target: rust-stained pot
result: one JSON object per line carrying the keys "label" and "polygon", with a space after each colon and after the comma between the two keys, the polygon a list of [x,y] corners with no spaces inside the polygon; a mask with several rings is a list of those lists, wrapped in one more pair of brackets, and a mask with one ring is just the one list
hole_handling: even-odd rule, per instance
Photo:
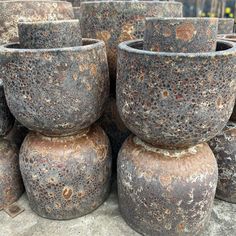
{"label": "rust-stained pot", "polygon": [[128,1],[97,1],[93,2],[81,2],[81,23],[82,37],[97,38],[102,40],[106,43],[110,75],[112,82],[111,91],[115,90],[116,67],[117,61],[117,47],[119,43],[124,41],[143,37],[145,22],[145,17],[151,16],[162,17],[182,17],[182,4],[177,2],[157,1],[138,1],[134,2]]}
{"label": "rust-stained pot", "polygon": [[111,172],[111,157],[109,141],[105,133],[100,127],[96,126],[79,135],[63,137],[47,137],[40,134],[32,133],[28,134],[22,145],[20,153],[20,167],[30,205],[33,210],[42,217],[53,219],[69,219],[81,216],[89,213],[94,210],[103,203],[109,193]]}
{"label": "rust-stained pot", "polygon": [[218,198],[232,203],[236,203],[236,124],[232,122],[229,122],[222,132],[208,142],[213,151],[217,160],[219,172],[218,185],[217,184],[216,197]]}
{"label": "rust-stained pot", "polygon": [[62,1],[58,1],[42,0],[38,1],[24,0],[19,0],[15,1],[0,1],[0,44],[4,44],[10,42],[18,42],[18,31],[17,27],[18,21],[35,21],[50,20],[54,20],[73,19],[74,17],[73,9],[71,3]]}
{"label": "rust-stained pot", "polygon": [[121,213],[126,222],[134,229],[143,235],[161,236],[192,235],[200,235],[209,221],[214,200],[218,173],[216,160],[209,146],[205,143],[194,146],[187,149],[177,150],[167,150],[155,148],[148,145],[136,137],[130,136],[123,145],[120,151],[118,159],[118,172],[117,170],[119,206]]}
{"label": "rust-stained pot", "polygon": [[2,68],[0,75],[3,78],[5,94],[10,110],[19,122],[29,129],[37,131],[50,136],[75,134],[88,127],[96,121],[101,115],[103,111],[104,105],[109,93],[109,79],[105,45],[101,40],[83,39],[83,46],[49,49],[25,49],[19,48],[19,44],[11,44],[5,45],[0,48],[0,52],[2,61]]}
{"label": "rust-stained pot", "polygon": [[78,19],[76,20],[68,20],[48,21],[26,22],[20,22],[18,25],[19,36],[20,48],[34,49],[59,48],[69,47],[73,47],[82,45],[82,40],[80,28],[80,23]]}
{"label": "rust-stained pot", "polygon": [[[2,80],[0,78],[0,136],[3,136],[7,134],[13,126],[14,122],[14,118],[11,113],[7,105],[4,93],[3,84]],[[1,69],[1,65],[0,67]]]}
{"label": "rust-stained pot", "polygon": [[[105,131],[108,136],[111,143],[112,150],[113,156],[113,161],[114,167],[116,166],[116,162],[118,153],[122,145],[126,138],[130,135],[130,131],[128,130],[122,121],[120,117],[117,109],[116,102],[115,98],[111,97],[109,97],[105,106],[105,108],[104,112],[102,116],[98,122]],[[116,168],[114,168],[115,170],[116,172]]]}
{"label": "rust-stained pot", "polygon": [[23,184],[19,168],[19,159],[18,152],[17,148],[13,145],[12,145],[10,141],[6,140],[7,139],[0,138],[0,210],[1,210],[19,199],[18,198],[23,194],[24,190]]}
{"label": "rust-stained pot", "polygon": [[155,146],[174,149],[177,148],[183,148],[207,141],[213,137],[224,128],[232,112],[235,99],[235,90],[236,46],[229,42],[218,41],[217,52],[199,53],[177,53],[155,52],[142,50],[143,46],[143,40],[134,40],[121,43],[119,47],[117,85],[117,105],[121,118],[126,126],[141,139]]}
{"label": "rust-stained pot", "polygon": [[218,29],[218,34],[231,34],[233,33],[234,25],[234,19],[230,18],[219,18]]}
{"label": "rust-stained pot", "polygon": [[218,26],[218,18],[200,18],[196,17],[192,18],[166,18],[148,17],[146,19],[146,23],[144,35],[144,44],[143,46],[144,50],[156,51],[161,52],[188,52],[192,53],[197,52],[201,52],[216,51],[216,45]]}

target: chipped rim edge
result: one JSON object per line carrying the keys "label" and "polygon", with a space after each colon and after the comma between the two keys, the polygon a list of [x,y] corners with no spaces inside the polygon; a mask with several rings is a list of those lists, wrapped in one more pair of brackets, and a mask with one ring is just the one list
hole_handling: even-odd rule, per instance
{"label": "chipped rim edge", "polygon": [[206,52],[198,53],[200,52],[194,53],[190,53],[162,52],[157,52],[149,51],[141,49],[134,48],[133,46],[138,46],[143,45],[143,39],[135,39],[137,40],[133,40],[125,41],[123,42],[118,45],[118,49],[121,51],[125,51],[134,54],[140,55],[144,55],[156,57],[168,57],[173,58],[171,57],[188,58],[206,58],[220,56],[225,57],[223,56],[228,56],[235,55],[236,57],[236,43],[223,40],[217,40],[217,43],[220,43],[230,47],[229,49],[212,52]]}

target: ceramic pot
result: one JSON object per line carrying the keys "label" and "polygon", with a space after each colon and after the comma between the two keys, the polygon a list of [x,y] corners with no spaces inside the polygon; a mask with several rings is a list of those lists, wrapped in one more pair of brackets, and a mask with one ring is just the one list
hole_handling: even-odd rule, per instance
{"label": "ceramic pot", "polygon": [[138,1],[134,2],[128,1],[98,1],[94,2],[81,2],[81,28],[83,37],[101,39],[106,43],[110,76],[112,81],[111,85],[111,89],[114,94],[115,90],[116,69],[117,59],[117,47],[120,42],[131,39],[142,38],[143,36],[145,21],[145,17],[151,16],[162,17],[182,17],[182,4],[177,2],[155,1]]}
{"label": "ceramic pot", "polygon": [[10,44],[2,46],[0,49],[3,67],[0,74],[4,81],[5,94],[10,110],[19,122],[29,129],[37,131],[49,136],[68,135],[77,133],[93,124],[101,115],[103,111],[104,105],[109,93],[109,83],[108,70],[105,46],[104,41],[89,39],[83,39],[83,46],[65,48],[45,49],[25,49],[19,48],[19,44]]}
{"label": "ceramic pot", "polygon": [[73,7],[75,19],[80,19],[80,15],[81,15],[80,11],[80,7]]}
{"label": "ceramic pot", "polygon": [[214,51],[216,50],[216,43],[218,27],[218,18],[197,18],[199,17],[191,18],[164,18],[150,17],[146,19],[146,23],[144,35],[144,50],[163,52],[188,52],[192,53]]}
{"label": "ceramic pot", "polygon": [[234,25],[234,19],[230,18],[219,18],[218,30],[218,34],[231,34],[233,33]]}
{"label": "ceramic pot", "polygon": [[208,142],[213,151],[217,160],[219,171],[219,175],[216,196],[218,198],[232,203],[236,203],[236,124],[232,122],[229,122],[222,132]]}
{"label": "ceramic pot", "polygon": [[11,42],[18,42],[19,38],[18,37],[18,31],[17,27],[18,21],[33,21],[52,20],[73,19],[74,17],[73,9],[71,3],[62,1],[56,1],[44,0],[40,1],[22,0],[16,1],[0,1],[0,23],[1,21],[0,30],[0,44],[3,44]]}
{"label": "ceramic pot", "polygon": [[21,22],[18,24],[19,38],[21,48],[34,49],[59,48],[70,47],[74,47],[82,45],[82,40],[80,28],[80,24],[79,20],[60,20],[56,21],[50,21],[28,22]]}
{"label": "ceramic pot", "polygon": [[184,150],[166,150],[155,148],[143,142],[136,137],[130,136],[123,145],[120,151],[118,159],[118,171],[117,175],[118,181],[118,187],[119,207],[122,215],[126,222],[135,230],[143,235],[154,236],[201,235],[208,223],[210,218],[216,189],[218,173],[216,160],[210,148],[206,143],[200,144]]}
{"label": "ceramic pot", "polygon": [[13,145],[12,145],[10,141],[6,140],[7,139],[0,138],[0,210],[17,201],[24,191],[23,183],[22,180],[19,168],[19,158],[17,148]]}
{"label": "ceramic pot", "polygon": [[209,140],[218,134],[225,126],[232,112],[235,99],[235,79],[236,75],[234,70],[236,63],[236,46],[229,42],[218,41],[217,52],[197,53],[176,53],[154,52],[142,50],[143,46],[143,40],[134,40],[121,43],[119,47],[118,69],[117,82],[117,105],[121,118],[126,126],[136,135],[143,140],[155,146],[172,149],[189,147]]}
{"label": "ceramic pot", "polygon": [[13,126],[14,122],[14,118],[11,113],[7,105],[4,93],[3,84],[1,78],[0,80],[0,136],[5,136],[10,130]]}
{"label": "ceramic pot", "polygon": [[111,157],[109,141],[105,133],[100,127],[96,126],[91,128],[83,133],[73,136],[51,138],[35,133],[29,133],[22,145],[20,153],[20,167],[30,205],[33,210],[42,217],[53,219],[69,219],[81,216],[89,213],[102,204],[108,195],[110,187],[111,165]]}

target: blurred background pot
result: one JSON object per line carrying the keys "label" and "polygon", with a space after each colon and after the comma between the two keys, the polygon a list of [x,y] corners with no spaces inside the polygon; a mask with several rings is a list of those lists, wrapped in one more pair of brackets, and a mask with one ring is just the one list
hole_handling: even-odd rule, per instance
{"label": "blurred background pot", "polygon": [[35,133],[29,133],[22,145],[20,153],[20,167],[30,205],[33,210],[42,217],[53,219],[69,219],[81,216],[89,213],[94,210],[104,202],[110,191],[111,163],[111,154],[109,141],[104,131],[99,126],[93,126],[79,135],[63,137],[55,137],[51,138]]}
{"label": "blurred background pot", "polygon": [[234,19],[230,18],[219,18],[218,30],[218,34],[232,34],[234,29]]}

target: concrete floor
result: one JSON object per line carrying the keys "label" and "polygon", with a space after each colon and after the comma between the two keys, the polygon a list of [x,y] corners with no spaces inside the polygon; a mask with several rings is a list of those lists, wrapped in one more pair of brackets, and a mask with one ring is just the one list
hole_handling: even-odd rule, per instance
{"label": "concrete floor", "polygon": [[[77,235],[86,236],[138,236],[139,234],[132,230],[124,221],[120,215],[118,208],[117,197],[116,191],[114,189],[113,191],[108,199],[103,205],[91,214],[77,219],[66,221],[60,221],[48,220],[40,217],[30,210],[25,193],[18,202],[20,206],[24,207],[25,211],[13,219],[3,211],[0,212],[0,236],[79,236]],[[215,200],[214,211],[213,209],[211,221],[207,230],[204,234],[204,236],[236,236],[236,204],[230,204],[219,200]]]}

